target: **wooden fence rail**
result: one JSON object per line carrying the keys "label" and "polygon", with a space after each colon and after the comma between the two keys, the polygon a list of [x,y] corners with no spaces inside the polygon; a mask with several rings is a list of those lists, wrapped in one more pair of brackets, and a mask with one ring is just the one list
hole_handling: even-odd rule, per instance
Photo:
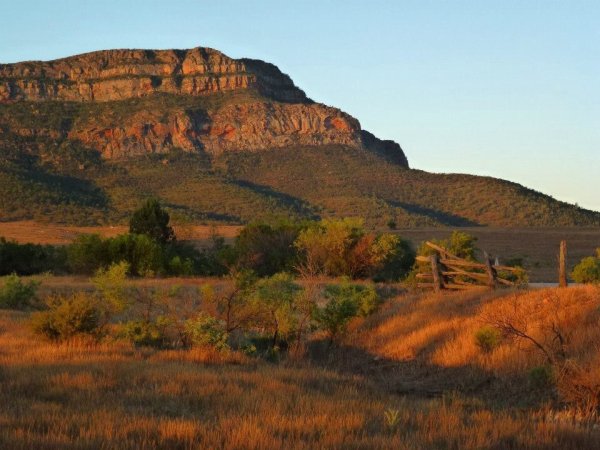
{"label": "wooden fence rail", "polygon": [[431,272],[416,274],[417,279],[427,281],[418,283],[418,287],[425,288],[433,288],[436,292],[445,289],[467,289],[485,286],[493,289],[499,285],[512,286],[516,283],[498,275],[498,271],[503,272],[518,273],[523,269],[505,266],[494,265],[488,254],[484,252],[484,263],[466,260],[451,253],[442,247],[430,242],[425,242],[427,246],[436,252],[430,256],[417,256],[416,261],[430,264]]}

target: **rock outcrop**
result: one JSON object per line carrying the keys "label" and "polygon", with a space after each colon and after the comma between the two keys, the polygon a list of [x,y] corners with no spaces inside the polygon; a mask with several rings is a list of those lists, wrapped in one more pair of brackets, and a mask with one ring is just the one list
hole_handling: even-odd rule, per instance
{"label": "rock outcrop", "polygon": [[[164,93],[195,96],[255,87],[264,92],[280,92],[289,101],[300,102],[307,101],[305,94],[273,66],[253,60],[234,60],[215,50],[203,47],[187,50],[111,50],[94,52],[46,62],[27,62],[0,65],[0,102],[57,100],[70,101],[110,101],[141,97],[157,93]],[[255,68],[248,71],[247,64]]]}
{"label": "rock outcrop", "polygon": [[[100,152],[104,158],[113,159],[142,155],[148,153],[164,153],[176,148],[191,152],[203,151],[211,155],[236,151],[258,151],[263,149],[334,144],[352,147],[363,147],[383,155],[408,168],[408,162],[399,145],[391,141],[382,141],[360,128],[359,121],[338,109],[313,102],[284,74],[274,65],[254,59],[233,59],[213,49],[196,48],[188,50],[118,50],[100,51],[47,62],[27,62],[0,65],[0,103],[8,106],[24,102],[60,102],[74,104],[106,104],[98,112],[85,115],[65,118],[59,130],[7,125],[0,116],[0,127],[22,136],[47,136],[78,141]],[[135,107],[127,108],[132,99],[149,98],[158,94],[174,96],[181,99],[198,97],[197,103],[171,101],[169,108],[156,101],[146,108]],[[202,100],[219,93],[225,100],[207,106]],[[113,103],[106,102],[116,102],[114,108],[126,111],[113,117],[111,110]],[[241,101],[233,95],[240,92],[249,94]]]}

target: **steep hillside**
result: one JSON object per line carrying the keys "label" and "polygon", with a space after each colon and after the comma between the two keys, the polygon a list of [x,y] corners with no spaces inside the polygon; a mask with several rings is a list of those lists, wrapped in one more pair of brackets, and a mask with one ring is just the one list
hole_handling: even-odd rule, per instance
{"label": "steep hillside", "polygon": [[398,227],[452,225],[545,226],[600,225],[600,214],[563,203],[519,185],[486,177],[432,174],[408,169],[408,161],[398,143],[381,140],[361,128],[359,121],[336,108],[313,102],[279,68],[259,60],[232,59],[215,50],[200,48],[189,50],[116,50],[95,52],[52,61],[0,65],[0,220],[36,219],[62,223],[93,224],[122,222],[143,198],[151,195],[161,197],[179,221],[242,223],[267,214],[300,216],[361,215],[374,227],[394,222]]}

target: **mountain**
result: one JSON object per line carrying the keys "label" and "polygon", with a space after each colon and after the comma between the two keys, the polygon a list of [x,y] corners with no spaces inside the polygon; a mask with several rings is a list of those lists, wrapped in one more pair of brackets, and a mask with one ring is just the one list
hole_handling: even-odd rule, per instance
{"label": "mountain", "polygon": [[52,61],[0,64],[0,220],[33,219],[72,223],[112,223],[124,220],[145,196],[159,196],[179,221],[245,222],[266,214],[283,214],[310,218],[338,215],[363,215],[371,226],[381,226],[394,222],[397,226],[450,225],[547,226],[600,225],[600,214],[570,205],[513,183],[486,177],[434,174],[410,169],[406,156],[398,143],[379,139],[361,127],[358,120],[336,108],[314,102],[273,64],[251,59],[233,59],[213,49],[199,48],[187,50],[111,50],[94,52]]}

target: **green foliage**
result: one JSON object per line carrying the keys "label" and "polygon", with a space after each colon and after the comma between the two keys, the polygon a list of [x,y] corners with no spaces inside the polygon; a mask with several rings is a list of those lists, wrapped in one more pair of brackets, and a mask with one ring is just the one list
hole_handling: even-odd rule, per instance
{"label": "green foliage", "polygon": [[225,330],[224,324],[217,319],[203,312],[190,319],[185,322],[185,329],[184,333],[186,338],[192,346],[212,346],[220,350],[228,349],[227,341],[228,339],[228,334]]}
{"label": "green foliage", "polygon": [[127,322],[122,325],[120,335],[130,340],[135,346],[145,346],[157,348],[164,348],[168,346],[167,329],[171,322],[165,317],[159,316],[153,320],[135,320]]}
{"label": "green foliage", "polygon": [[547,365],[533,367],[529,372],[529,382],[531,386],[536,389],[546,388],[554,384],[555,380],[555,375],[553,367],[548,365]]}
{"label": "green foliage", "polygon": [[98,270],[92,280],[96,288],[101,294],[109,310],[114,313],[119,313],[124,311],[129,305],[130,301],[127,289],[126,281],[130,266],[125,260],[118,263],[114,263],[107,268]]}
{"label": "green foliage", "polygon": [[272,336],[272,343],[274,347],[279,339],[285,340],[296,330],[298,318],[296,312],[296,299],[302,288],[296,283],[291,275],[284,273],[279,273],[268,278],[262,279],[257,282],[254,294],[251,298],[251,302],[256,310],[254,325],[264,330]]}
{"label": "green foliage", "polygon": [[83,234],[76,237],[72,244],[67,247],[67,259],[70,270],[75,273],[82,274],[92,274],[100,268],[108,265],[110,259],[108,249],[105,241],[97,234]]}
{"label": "green foliage", "polygon": [[259,276],[269,276],[279,272],[292,270],[297,261],[297,253],[294,244],[301,230],[306,227],[306,222],[295,222],[288,219],[282,219],[273,223],[263,222],[252,222],[243,228],[236,240],[233,249],[236,260],[235,265],[241,269],[252,270]]}
{"label": "green foliage", "polygon": [[125,234],[106,240],[107,250],[108,248],[109,261],[114,262],[125,261],[129,263],[131,274],[137,276],[153,276],[164,272],[165,262],[165,249],[156,241],[147,235],[143,234]]}
{"label": "green foliage", "polygon": [[483,351],[487,353],[491,352],[500,345],[502,341],[502,337],[500,331],[493,327],[486,325],[476,331],[474,336],[476,345]]}
{"label": "green foliage", "polygon": [[19,275],[32,275],[46,272],[61,273],[66,269],[66,253],[63,247],[47,245],[25,244],[21,244],[0,238],[0,276],[15,273]]}
{"label": "green foliage", "polygon": [[[362,219],[354,218],[325,219],[317,223],[312,223],[300,232],[295,244],[301,255],[300,272],[307,275],[349,276],[353,278],[363,278],[371,276],[389,263],[386,274],[391,277],[401,274],[405,256],[404,249],[407,243],[402,243],[398,236],[390,234],[375,235],[366,233]],[[397,254],[398,259],[394,260]]]}
{"label": "green foliage", "polygon": [[96,299],[83,291],[66,296],[56,296],[47,300],[48,310],[34,313],[31,317],[31,325],[34,332],[52,340],[60,341],[69,339],[77,335],[86,335],[98,339],[103,335],[105,320],[103,311]]}
{"label": "green foliage", "polygon": [[158,199],[152,198],[146,201],[141,208],[135,211],[130,221],[130,234],[146,235],[157,242],[165,244],[174,240],[175,236],[173,229],[169,225],[170,217],[168,213],[162,208]]}
{"label": "green foliage", "polygon": [[169,347],[169,341],[168,334],[172,321],[168,318],[164,316],[158,316],[153,319],[137,320],[128,321],[121,326],[120,335],[130,340],[134,345],[150,347],[161,349]]}
{"label": "green foliage", "polygon": [[174,243],[162,244],[143,234],[123,234],[111,238],[103,239],[98,235],[79,235],[67,249],[68,265],[73,273],[92,274],[113,264],[117,264],[124,261],[129,264],[129,273],[134,276],[145,276],[166,275],[185,276],[195,274],[209,274],[205,257],[192,247],[181,243]]}
{"label": "green foliage", "polygon": [[40,283],[35,281],[31,281],[24,283],[16,274],[12,274],[4,278],[4,284],[0,288],[0,309],[24,309],[32,306],[32,302],[35,298],[37,289]]}
{"label": "green foliage", "polygon": [[333,284],[327,285],[324,291],[324,296],[327,302],[324,306],[315,308],[313,314],[314,320],[324,329],[328,332],[332,340],[344,333],[350,320],[360,315],[365,316],[373,312],[377,306],[379,300],[376,291],[372,285],[351,284],[347,280],[339,284]]}
{"label": "green foliage", "polygon": [[411,270],[415,262],[416,253],[408,240],[398,239],[395,247],[391,252],[387,254],[383,261],[381,268],[374,273],[373,278],[376,281],[398,281],[407,277]]}
{"label": "green foliage", "polygon": [[598,256],[596,257],[587,257],[582,259],[574,268],[571,276],[575,282],[582,283],[600,283],[600,249],[597,250]]}

